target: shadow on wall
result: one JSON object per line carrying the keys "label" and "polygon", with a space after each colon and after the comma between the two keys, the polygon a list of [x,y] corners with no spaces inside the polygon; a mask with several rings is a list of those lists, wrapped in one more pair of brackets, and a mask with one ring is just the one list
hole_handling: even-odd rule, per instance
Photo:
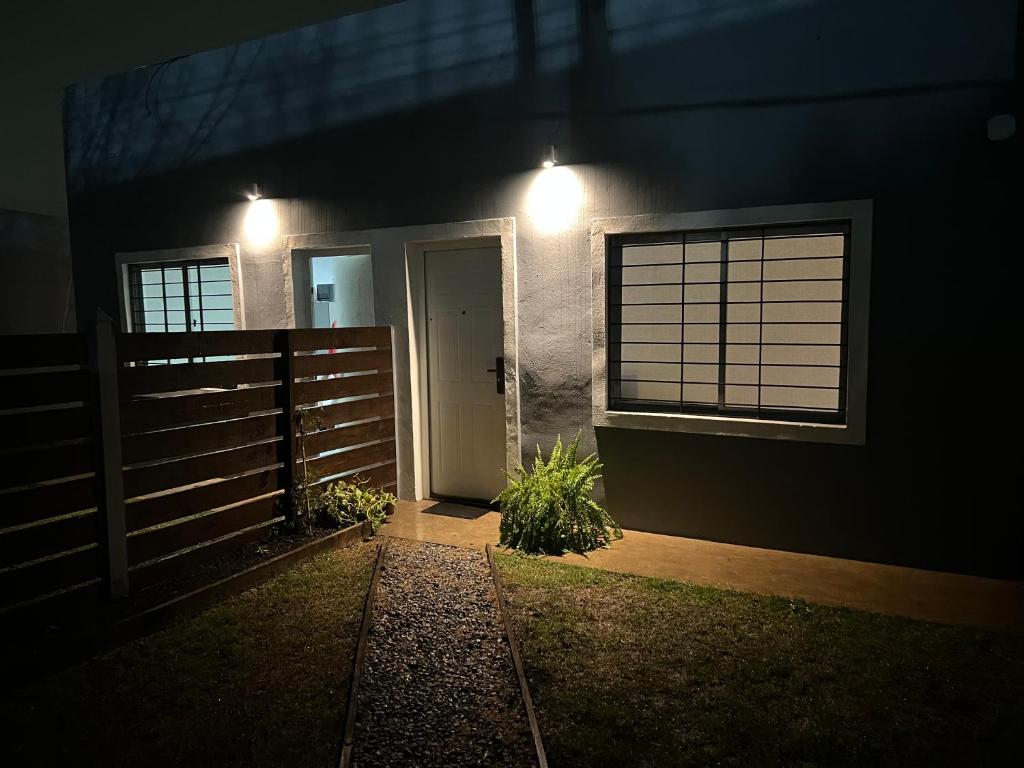
{"label": "shadow on wall", "polygon": [[71,263],[69,251],[67,222],[61,218],[0,209],[0,285],[4,294],[0,304],[0,333],[50,333],[73,332],[76,327]]}
{"label": "shadow on wall", "polygon": [[[1001,0],[1008,13],[954,4],[863,2],[854,13],[835,0],[598,0],[583,5],[574,0],[408,0],[320,24],[71,86],[66,97],[69,190],[76,192],[258,148],[512,84],[527,85],[530,92],[499,118],[541,120],[549,133],[559,133],[570,108],[642,116],[667,111],[796,101],[897,87],[931,87],[991,80],[995,71],[1012,71],[1012,38],[992,26],[1012,13],[1012,0]],[[597,86],[568,93],[580,65],[594,76]],[[922,5],[927,5],[930,34],[906,35],[906,29],[917,25]],[[750,54],[766,50],[766,40],[773,41],[770,57]],[[994,41],[985,49],[971,43],[976,38]],[[865,39],[879,55],[863,56]],[[970,34],[949,35],[958,26]],[[891,67],[897,48],[899,67]]]}

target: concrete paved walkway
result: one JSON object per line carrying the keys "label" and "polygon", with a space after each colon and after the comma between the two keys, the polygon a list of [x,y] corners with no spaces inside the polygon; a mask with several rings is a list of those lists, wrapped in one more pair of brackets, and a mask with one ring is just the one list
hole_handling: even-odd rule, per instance
{"label": "concrete paved walkway", "polygon": [[[1024,583],[734,545],[626,530],[623,539],[609,548],[584,556],[572,554],[549,558],[555,561],[638,575],[659,577],[750,592],[798,598],[817,603],[906,616],[931,621],[1024,632]],[[400,502],[394,515],[380,532],[386,535],[477,549],[498,541],[499,514],[445,502]]]}

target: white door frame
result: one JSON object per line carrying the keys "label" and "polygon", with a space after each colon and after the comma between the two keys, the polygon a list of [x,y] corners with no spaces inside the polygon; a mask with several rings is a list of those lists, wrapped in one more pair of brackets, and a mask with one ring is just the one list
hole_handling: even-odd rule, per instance
{"label": "white door frame", "polygon": [[309,267],[307,249],[370,248],[374,285],[376,322],[394,327],[395,395],[398,471],[398,494],[400,498],[419,500],[429,496],[429,438],[425,392],[427,376],[426,355],[424,271],[423,252],[451,243],[463,248],[481,244],[500,247],[503,318],[503,350],[505,357],[505,413],[506,471],[511,471],[520,460],[520,400],[518,384],[518,338],[516,225],[513,216],[462,222],[287,236],[281,240],[281,256],[285,286],[285,324],[301,327],[309,310]]}
{"label": "white door frame", "polygon": [[417,360],[413,370],[418,414],[415,440],[418,448],[417,499],[430,497],[430,426],[429,381],[425,270],[425,252],[485,247],[500,248],[503,316],[503,352],[505,359],[505,439],[506,471],[511,472],[520,459],[520,436],[518,370],[518,328],[515,289],[515,254],[501,235],[442,240],[415,241],[406,243],[406,254],[409,282],[409,302],[411,337]]}

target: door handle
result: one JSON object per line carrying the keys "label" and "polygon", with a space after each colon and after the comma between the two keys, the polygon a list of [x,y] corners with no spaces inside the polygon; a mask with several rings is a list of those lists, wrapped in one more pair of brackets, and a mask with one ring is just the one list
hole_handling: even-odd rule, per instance
{"label": "door handle", "polygon": [[486,369],[487,372],[494,372],[496,375],[496,390],[498,394],[505,394],[504,371],[504,357],[499,356],[495,358],[495,368]]}

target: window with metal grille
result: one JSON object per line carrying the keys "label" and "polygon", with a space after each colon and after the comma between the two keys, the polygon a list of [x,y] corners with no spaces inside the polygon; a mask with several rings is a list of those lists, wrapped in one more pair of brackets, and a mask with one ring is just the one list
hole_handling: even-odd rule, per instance
{"label": "window with metal grille", "polygon": [[608,410],[731,415],[746,418],[841,424],[845,420],[850,223],[835,223],[616,236],[609,239],[607,271]]}
{"label": "window with metal grille", "polygon": [[209,330],[230,330],[235,328],[234,308],[230,267],[227,259],[214,258],[206,259],[130,264],[128,272],[132,330],[136,332],[185,332]]}

